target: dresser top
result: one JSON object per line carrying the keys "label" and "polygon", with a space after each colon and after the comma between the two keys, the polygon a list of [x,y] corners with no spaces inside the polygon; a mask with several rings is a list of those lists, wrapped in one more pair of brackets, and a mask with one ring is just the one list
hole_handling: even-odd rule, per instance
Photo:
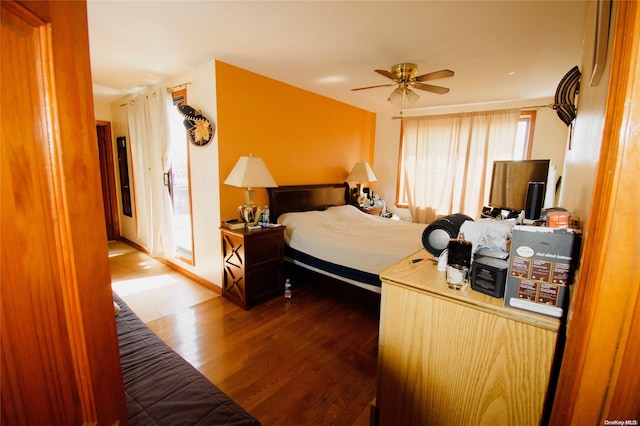
{"label": "dresser top", "polygon": [[450,289],[447,285],[445,272],[438,271],[436,263],[430,260],[424,260],[413,264],[412,260],[431,258],[430,254],[423,249],[383,270],[380,275],[383,285],[389,285],[401,287],[418,292],[484,311],[543,328],[558,331],[560,324],[560,319],[519,309],[504,306],[504,298],[495,298],[472,289],[470,285],[466,285],[463,289],[457,290]]}

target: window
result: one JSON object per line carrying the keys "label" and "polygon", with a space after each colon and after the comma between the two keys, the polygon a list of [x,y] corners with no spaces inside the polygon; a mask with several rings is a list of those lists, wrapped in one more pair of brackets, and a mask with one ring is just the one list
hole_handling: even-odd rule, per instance
{"label": "window", "polygon": [[518,124],[518,129],[516,139],[516,144],[514,150],[514,160],[526,160],[530,159],[533,137],[533,131],[535,124],[536,110],[533,110],[521,112]]}
{"label": "window", "polygon": [[[173,205],[173,236],[176,248],[176,256],[185,262],[193,264],[193,244],[190,188],[189,163],[189,154],[186,129],[183,124],[183,118],[175,107],[170,116],[171,166],[170,177],[168,183]],[[186,90],[184,89],[172,93],[173,104],[186,103]]]}
{"label": "window", "polygon": [[[513,160],[524,160],[530,158],[536,114],[534,109],[529,111],[521,111],[518,123],[516,139],[513,155]],[[409,204],[406,190],[403,149],[403,132],[401,129],[401,138],[398,165],[396,207],[408,208]]]}

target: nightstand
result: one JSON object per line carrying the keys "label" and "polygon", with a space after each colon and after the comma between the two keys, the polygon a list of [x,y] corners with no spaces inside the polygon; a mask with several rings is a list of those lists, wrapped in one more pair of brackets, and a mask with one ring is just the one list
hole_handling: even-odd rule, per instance
{"label": "nightstand", "polygon": [[222,295],[229,300],[246,309],[283,291],[284,281],[284,226],[269,228],[262,228],[254,230],[241,229],[233,230],[220,227],[222,244],[223,266],[223,278]]}
{"label": "nightstand", "polygon": [[383,211],[383,206],[372,206],[370,207],[362,207],[361,210],[369,214],[376,216],[381,216],[381,215]]}

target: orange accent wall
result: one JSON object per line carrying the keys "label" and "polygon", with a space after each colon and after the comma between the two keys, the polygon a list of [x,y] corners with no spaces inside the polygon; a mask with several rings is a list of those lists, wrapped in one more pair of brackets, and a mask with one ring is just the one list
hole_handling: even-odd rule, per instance
{"label": "orange accent wall", "polygon": [[[368,161],[373,167],[376,114],[284,83],[216,60],[216,78],[221,216],[222,220],[238,217],[237,208],[243,201],[243,191],[239,188],[224,185],[224,181],[240,156],[252,155],[262,158],[278,185],[329,183],[344,182],[356,161]],[[269,203],[266,189],[256,189],[256,204],[263,207]]]}

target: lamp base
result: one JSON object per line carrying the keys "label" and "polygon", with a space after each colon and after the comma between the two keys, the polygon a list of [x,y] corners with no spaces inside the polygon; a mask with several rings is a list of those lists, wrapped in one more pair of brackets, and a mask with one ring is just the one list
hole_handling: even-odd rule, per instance
{"label": "lamp base", "polygon": [[258,208],[256,205],[243,205],[238,207],[238,211],[242,220],[247,224],[255,224],[257,219],[256,217]]}

